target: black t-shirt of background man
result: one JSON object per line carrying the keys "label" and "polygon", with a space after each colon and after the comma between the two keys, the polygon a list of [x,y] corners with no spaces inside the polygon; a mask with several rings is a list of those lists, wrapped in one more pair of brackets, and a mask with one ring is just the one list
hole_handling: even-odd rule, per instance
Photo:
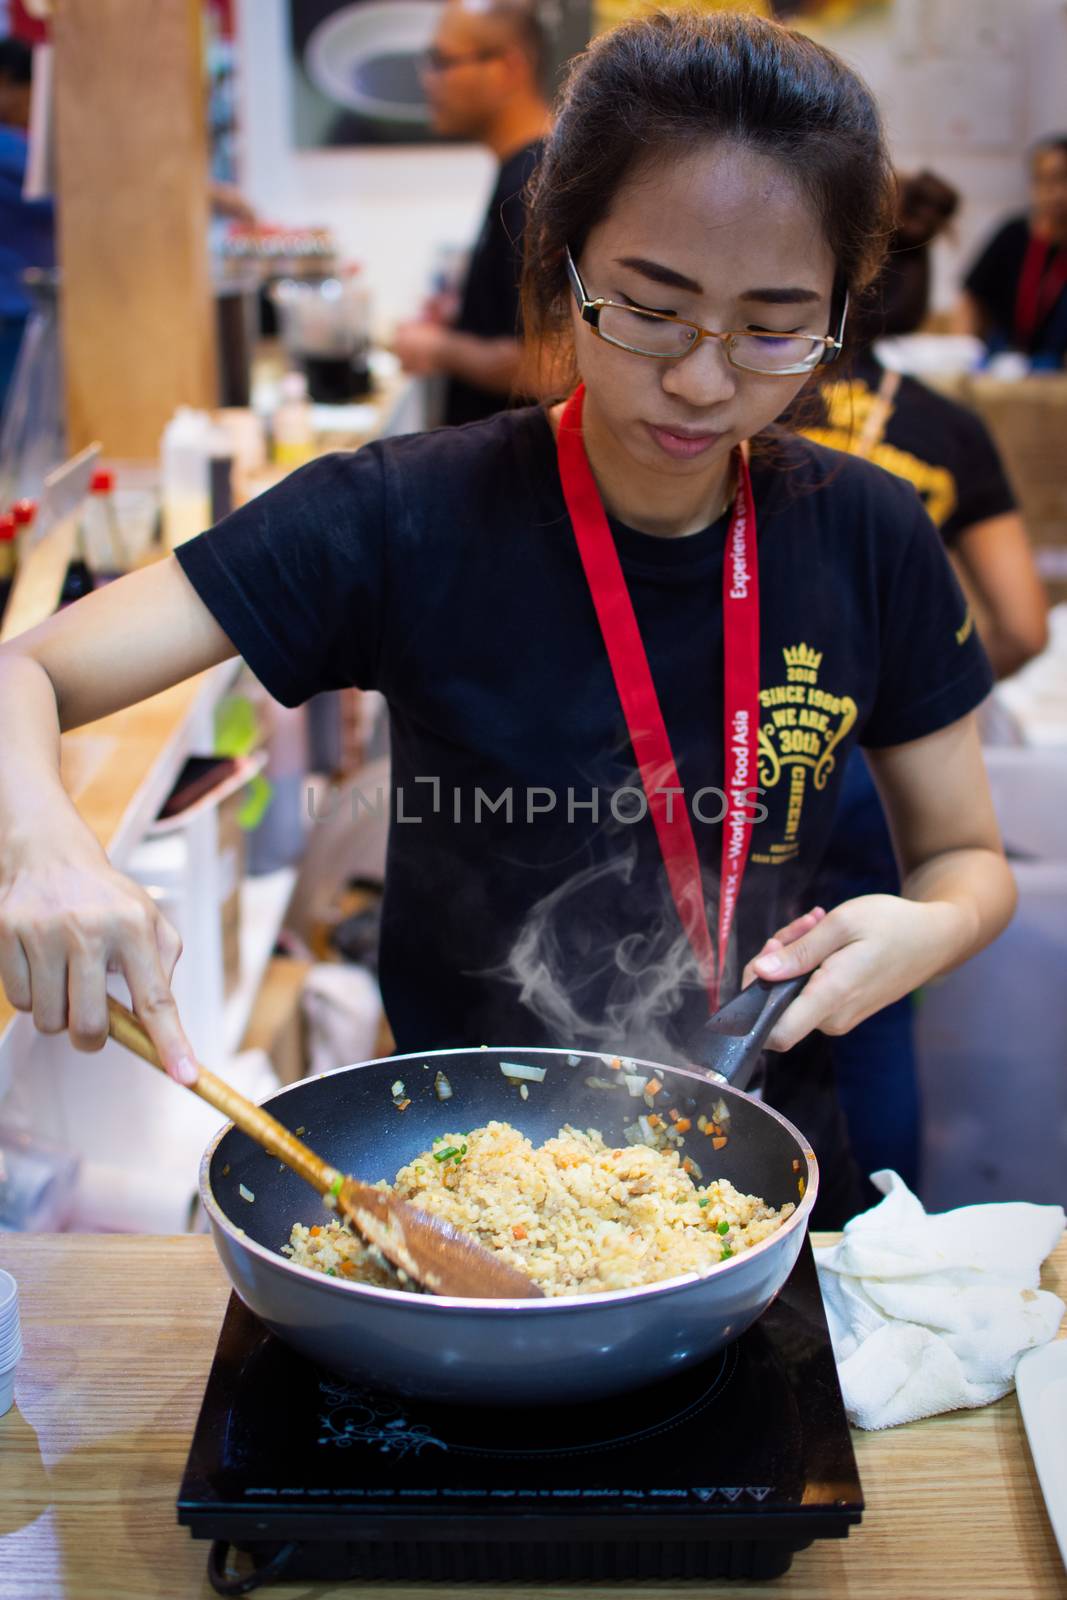
{"label": "black t-shirt of background man", "polygon": [[[912,484],[947,546],[953,546],[965,529],[1016,509],[1015,498],[993,439],[981,418],[969,409],[908,376],[902,377],[884,425],[869,448],[867,459]],[[855,444],[877,399],[885,371],[872,354],[857,357],[846,377],[820,386],[819,394],[825,417],[824,423],[804,427],[806,436],[823,445],[847,451]]]}
{"label": "black t-shirt of background man", "polygon": [[[484,338],[516,337],[520,330],[520,289],[525,221],[524,190],[541,156],[543,145],[539,141],[522,148],[502,164],[471,258],[455,329]],[[508,396],[477,388],[456,378],[446,385],[444,423],[454,425],[480,420],[506,407]]]}
{"label": "black t-shirt of background man", "polygon": [[[1016,304],[1019,284],[1031,234],[1028,218],[1020,217],[1008,221],[986,245],[964,280],[964,286],[984,310],[991,321],[990,342],[1022,349],[1031,356],[1050,355],[1060,362],[1067,353],[1067,287],[1062,291],[1038,322],[1028,343],[1020,347],[1016,325]],[[1046,257],[1043,283],[1051,269],[1062,262],[1065,251],[1052,249]]]}
{"label": "black t-shirt of background man", "polygon": [[[525,407],[460,429],[387,440],[310,464],[177,551],[182,568],[235,646],[274,697],[292,706],[329,687],[379,688],[390,705],[394,786],[379,962],[384,1002],[401,1051],[496,1042],[621,1048],[656,1061],[687,1059],[708,1007],[677,919],[596,617],[561,493],[553,434],[543,410]],[[857,742],[879,747],[917,740],[968,713],[987,695],[992,675],[939,539],[910,486],[865,463],[786,437],[752,465],[759,548],[761,675],[758,779],[767,816],[756,824],[724,985],[726,995],[766,936],[803,905],[831,826],[843,762]],[[722,579],[726,518],[689,537],[660,539],[616,524],[612,527],[689,806],[712,919],[716,917],[724,808],[709,790],[723,784]]]}

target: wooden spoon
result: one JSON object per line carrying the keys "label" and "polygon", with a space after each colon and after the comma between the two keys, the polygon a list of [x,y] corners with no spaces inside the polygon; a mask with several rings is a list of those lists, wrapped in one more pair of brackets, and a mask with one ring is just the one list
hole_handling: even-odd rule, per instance
{"label": "wooden spoon", "polygon": [[[226,1116],[242,1131],[323,1195],[336,1201],[337,1210],[396,1267],[432,1294],[497,1299],[542,1298],[542,1290],[527,1276],[453,1226],[386,1192],[348,1177],[316,1155],[276,1119],[203,1066],[198,1066],[198,1078],[189,1089]],[[160,1070],[165,1070],[154,1045],[137,1016],[109,995],[109,1033],[113,1039]]]}

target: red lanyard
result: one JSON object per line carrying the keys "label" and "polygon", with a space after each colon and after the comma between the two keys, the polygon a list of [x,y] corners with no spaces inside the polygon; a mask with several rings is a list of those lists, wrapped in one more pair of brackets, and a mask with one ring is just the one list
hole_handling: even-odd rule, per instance
{"label": "red lanyard", "polygon": [[1023,346],[1029,345],[1042,322],[1054,307],[1067,284],[1067,251],[1060,251],[1048,274],[1044,277],[1045,269],[1050,247],[1048,241],[1031,232],[1018,285],[1015,313],[1016,333],[1018,341]]}
{"label": "red lanyard", "polygon": [[[556,445],[562,487],[657,836],[674,903],[705,982],[711,1010],[717,1009],[720,972],[709,928],[698,857],[687,804],[674,802],[683,792],[649,664],[604,508],[583,444],[582,427],[583,386],[565,404]],[[749,854],[752,830],[750,791],[756,784],[759,672],[759,611],[755,513],[747,461],[739,450],[737,488],[727,540],[723,574],[725,791],[727,806],[723,829],[718,936],[719,962],[725,962],[730,931]]]}

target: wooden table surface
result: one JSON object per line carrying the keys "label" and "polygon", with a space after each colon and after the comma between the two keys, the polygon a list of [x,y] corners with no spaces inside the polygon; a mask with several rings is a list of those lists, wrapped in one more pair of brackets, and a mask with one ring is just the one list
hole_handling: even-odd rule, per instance
{"label": "wooden table surface", "polygon": [[[177,1491],[229,1290],[209,1238],[71,1235],[2,1237],[0,1260],[19,1280],[25,1352],[16,1375],[16,1406],[0,1420],[0,1600],[207,1600],[206,1542],[193,1540],[174,1520]],[[553,1587],[554,1594],[656,1600],[685,1595],[776,1596],[780,1600],[932,1600],[1067,1600],[1067,1579],[1047,1519],[1014,1396],[982,1410],[959,1412],[881,1433],[853,1435],[868,1509],[847,1540],[821,1542],[796,1557],[788,1575],[770,1584],[634,1583]],[[263,1590],[281,1600],[318,1600],[353,1592],[386,1600],[456,1600],[507,1593],[537,1600],[549,1591],[537,1586],[365,1585],[354,1591],[338,1585],[298,1583]],[[1067,1297],[1067,1239],[1045,1266],[1044,1285]]]}

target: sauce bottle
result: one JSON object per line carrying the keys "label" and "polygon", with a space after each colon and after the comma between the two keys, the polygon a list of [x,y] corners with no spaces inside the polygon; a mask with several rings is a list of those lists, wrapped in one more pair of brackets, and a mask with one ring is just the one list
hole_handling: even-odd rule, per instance
{"label": "sauce bottle", "polygon": [[16,519],[11,513],[0,516],[0,619],[3,614],[15,575],[16,565]]}
{"label": "sauce bottle", "polygon": [[277,465],[294,468],[312,459],[315,453],[312,410],[308,397],[308,386],[305,374],[298,372],[289,372],[282,378],[280,386],[281,401],[272,419],[273,459]]}
{"label": "sauce bottle", "polygon": [[117,520],[113,497],[115,479],[112,471],[105,469],[96,469],[91,478],[88,497],[82,513],[82,543],[89,565],[94,573],[114,577],[124,572],[128,566]]}
{"label": "sauce bottle", "polygon": [[11,512],[15,520],[17,542],[20,553],[25,551],[37,513],[37,504],[31,499],[21,499],[12,505]]}

